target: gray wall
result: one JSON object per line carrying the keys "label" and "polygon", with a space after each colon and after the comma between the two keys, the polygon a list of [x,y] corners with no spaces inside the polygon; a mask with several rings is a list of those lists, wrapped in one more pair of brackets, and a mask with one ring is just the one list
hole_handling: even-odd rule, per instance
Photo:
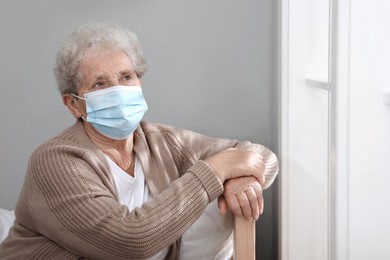
{"label": "gray wall", "polygon": [[[275,58],[276,60],[276,8],[272,0],[186,0],[170,0],[100,1],[94,0],[68,1],[37,0],[33,1],[9,0],[0,2],[0,76],[1,94],[0,110],[1,126],[0,145],[2,153],[0,157],[1,172],[0,193],[0,207],[13,209],[22,185],[28,158],[35,147],[74,122],[73,118],[63,105],[57,90],[52,72],[56,53],[61,41],[72,31],[81,24],[92,20],[111,19],[126,25],[138,35],[147,58],[149,69],[143,80],[143,89],[150,108],[145,118],[149,121],[167,123],[213,136],[243,139],[259,142],[273,149],[277,147]],[[270,259],[276,259],[276,220],[274,188],[266,191],[266,212],[257,225],[260,231],[258,235],[259,253]]]}

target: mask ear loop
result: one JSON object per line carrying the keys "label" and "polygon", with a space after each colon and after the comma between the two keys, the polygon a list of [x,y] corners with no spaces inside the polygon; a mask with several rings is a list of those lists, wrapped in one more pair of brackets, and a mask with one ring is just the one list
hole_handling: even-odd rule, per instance
{"label": "mask ear loop", "polygon": [[80,99],[86,101],[86,99],[72,93],[70,93],[70,95],[78,99]]}
{"label": "mask ear loop", "polygon": [[[72,93],[70,93],[70,95],[78,99],[80,99],[86,101],[86,99]],[[81,118],[85,121],[87,121],[82,115]]]}

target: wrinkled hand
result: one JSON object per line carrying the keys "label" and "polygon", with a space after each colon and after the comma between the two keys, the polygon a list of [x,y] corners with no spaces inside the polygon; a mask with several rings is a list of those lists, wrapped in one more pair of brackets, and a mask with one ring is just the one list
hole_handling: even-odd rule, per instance
{"label": "wrinkled hand", "polygon": [[231,148],[214,155],[205,160],[212,166],[216,173],[216,174],[220,179],[222,183],[229,179],[233,179],[238,177],[247,176],[255,176],[262,186],[265,182],[265,170],[263,161],[263,157],[259,154],[253,151],[243,149]]}
{"label": "wrinkled hand", "polygon": [[220,211],[220,215],[226,215],[228,208],[232,211],[235,216],[241,217],[249,221],[257,220],[263,212],[264,204],[263,195],[263,191],[261,186],[258,180],[254,177],[241,177],[227,180],[224,184],[224,194],[218,198],[218,204]]}

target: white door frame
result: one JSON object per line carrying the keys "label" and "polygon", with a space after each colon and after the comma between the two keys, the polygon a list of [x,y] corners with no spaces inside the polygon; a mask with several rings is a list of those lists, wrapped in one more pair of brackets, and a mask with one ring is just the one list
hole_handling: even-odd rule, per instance
{"label": "white door frame", "polygon": [[[349,259],[348,252],[349,248],[348,227],[349,206],[348,201],[349,192],[348,187],[349,173],[348,152],[349,142],[349,91],[350,31],[350,0],[330,0],[329,67],[328,87],[329,91],[329,119],[328,176],[328,246],[328,259],[345,260]],[[293,239],[288,232],[289,215],[288,208],[289,185],[288,178],[283,178],[283,174],[288,174],[289,157],[288,152],[288,137],[289,129],[288,120],[289,84],[288,80],[289,76],[288,58],[289,54],[289,16],[290,0],[278,0],[278,7],[279,22],[278,29],[278,66],[279,104],[279,151],[281,171],[279,182],[279,203],[280,207],[279,228],[279,260],[293,260],[289,253],[289,239]]]}
{"label": "white door frame", "polygon": [[329,142],[329,197],[329,255],[330,259],[339,260],[349,260],[349,231],[348,227],[349,209],[349,116],[350,109],[349,104],[350,70],[350,0],[331,0],[331,25],[330,44],[331,48],[329,60],[330,68],[330,96]]}

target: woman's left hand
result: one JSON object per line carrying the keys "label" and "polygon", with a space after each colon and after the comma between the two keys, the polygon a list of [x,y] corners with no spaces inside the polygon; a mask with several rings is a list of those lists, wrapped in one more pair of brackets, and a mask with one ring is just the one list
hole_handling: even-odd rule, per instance
{"label": "woman's left hand", "polygon": [[218,199],[218,204],[220,211],[220,215],[225,215],[230,208],[234,215],[241,217],[249,221],[257,220],[263,212],[264,205],[263,194],[263,190],[258,180],[254,177],[250,176],[251,177],[243,177],[231,179],[227,180],[224,184],[224,193]]}

